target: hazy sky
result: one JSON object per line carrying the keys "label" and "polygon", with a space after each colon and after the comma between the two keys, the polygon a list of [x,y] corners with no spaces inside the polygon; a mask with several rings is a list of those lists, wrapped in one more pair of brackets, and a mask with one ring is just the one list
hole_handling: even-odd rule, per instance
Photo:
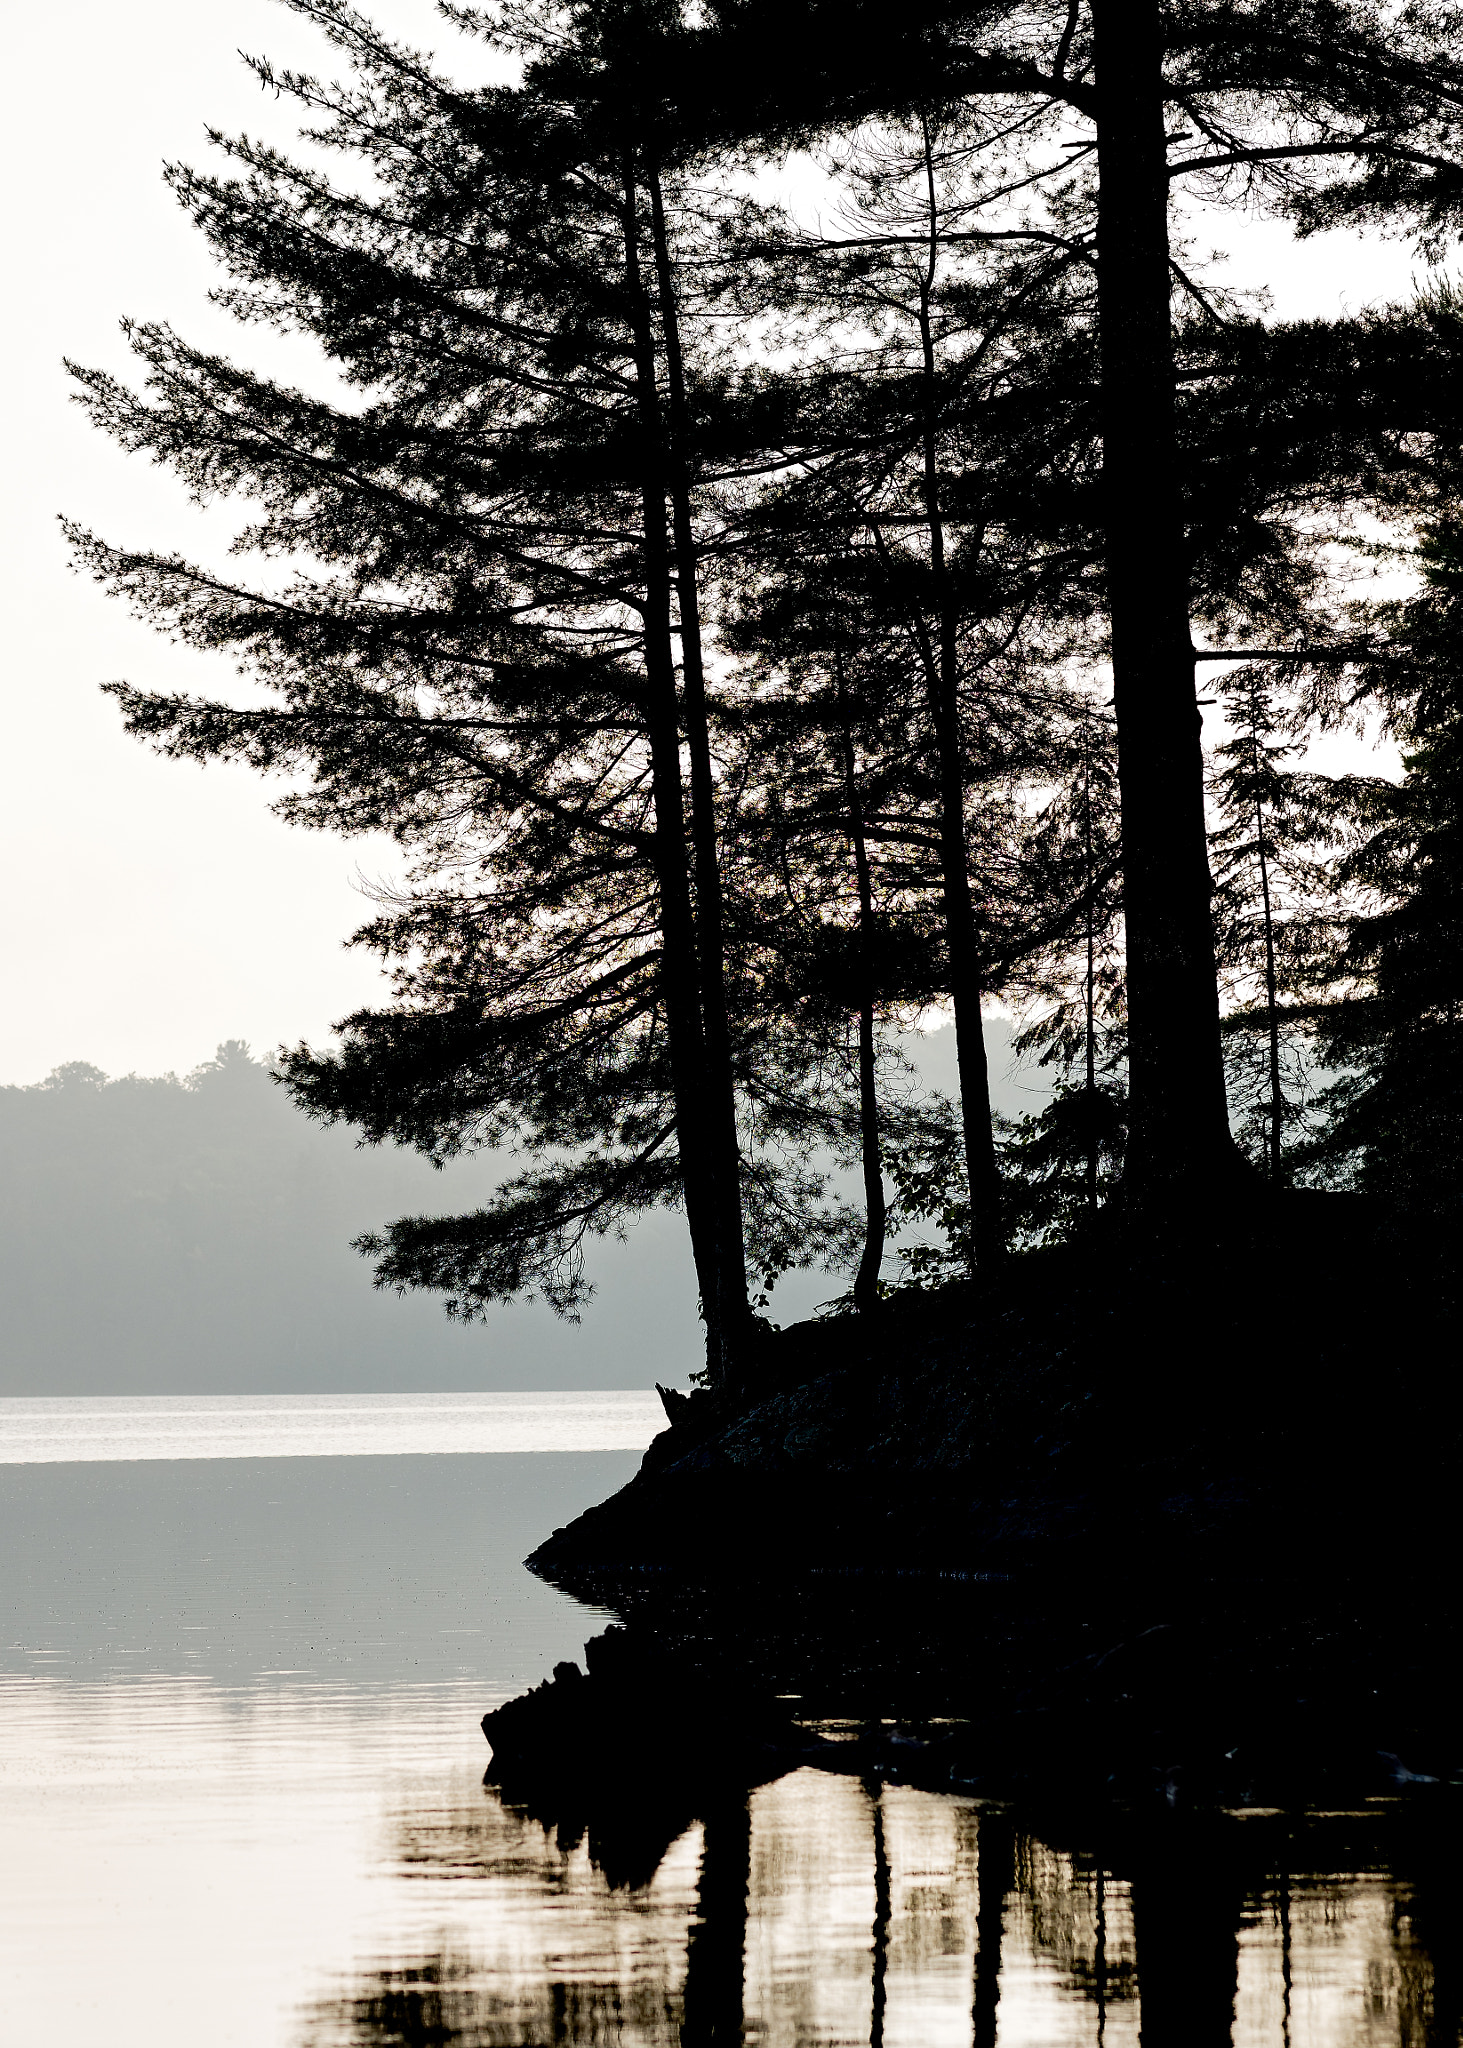
{"label": "hazy sky", "polygon": [[[5,619],[0,814],[5,877],[0,942],[12,982],[0,1025],[0,1082],[31,1082],[64,1060],[85,1059],[112,1073],[192,1068],[225,1037],[244,1036],[263,1052],[282,1039],[321,1038],[331,1018],[373,994],[375,967],[339,944],[365,911],[353,878],[397,869],[390,846],[294,832],[268,816],[263,785],[246,771],[163,763],[123,736],[115,707],[96,692],[103,678],[206,690],[230,686],[226,665],[168,646],[67,570],[54,515],[64,510],[113,539],[209,554],[206,524],[164,475],[118,453],[67,404],[62,354],[125,371],[129,358],[116,330],[122,314],[170,320],[193,338],[233,347],[231,325],[205,302],[213,275],[204,250],[159,179],[165,158],[205,159],[204,123],[289,139],[288,113],[243,71],[240,48],[318,70],[331,62],[304,24],[271,0],[56,0],[9,17],[10,87],[4,127],[5,262],[12,307],[3,330],[6,480],[0,569]],[[1247,280],[1270,282],[1277,314],[1327,313],[1406,293],[1416,264],[1404,248],[1331,236],[1296,249],[1283,231],[1231,215],[1203,235],[1229,249]],[[482,76],[486,59],[437,19],[429,0],[367,0],[375,20],[420,46],[462,50],[466,72]],[[254,332],[235,344],[251,362],[283,360]]]}

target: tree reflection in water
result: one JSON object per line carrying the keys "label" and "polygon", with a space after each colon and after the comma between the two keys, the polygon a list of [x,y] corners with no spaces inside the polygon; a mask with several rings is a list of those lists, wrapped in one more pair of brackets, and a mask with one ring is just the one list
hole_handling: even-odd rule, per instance
{"label": "tree reflection in water", "polygon": [[1066,2043],[1151,2048],[1455,2048],[1459,2040],[1459,1871],[1442,1815],[1386,1811],[1297,1822],[1273,1815],[1124,1822],[1109,1815],[1079,1839],[970,1799],[802,1769],[751,1793],[709,1795],[695,1821],[625,1800],[616,1816],[536,1816],[486,1786],[474,1804],[398,1815],[392,1846],[396,1873],[441,1888],[441,1936],[436,1954],[392,1957],[300,2016],[299,2048],[693,2048],[806,2048],[868,2042],[871,2048],[1066,2048]]}

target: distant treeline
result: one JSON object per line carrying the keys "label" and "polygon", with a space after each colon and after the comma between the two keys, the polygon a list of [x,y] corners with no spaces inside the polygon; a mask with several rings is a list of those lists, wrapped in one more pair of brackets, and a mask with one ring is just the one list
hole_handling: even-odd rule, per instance
{"label": "distant treeline", "polygon": [[[0,1395],[303,1391],[642,1383],[651,1368],[675,1375],[696,1355],[695,1327],[681,1290],[655,1284],[683,1253],[675,1217],[645,1230],[606,1282],[610,1293],[633,1286],[638,1304],[634,1318],[609,1317],[594,1331],[567,1326],[533,1306],[506,1311],[490,1330],[449,1325],[436,1301],[372,1292],[370,1271],[349,1240],[405,1209],[436,1210],[461,1200],[464,1182],[489,1180],[488,1164],[443,1175],[394,1146],[360,1150],[349,1133],[311,1125],[243,1044],[232,1040],[190,1076],[110,1078],[85,1063],[66,1064],[37,1086],[0,1088]],[[633,1320],[633,1357],[614,1339]]]}
{"label": "distant treeline", "polygon": [[[487,1195],[506,1160],[492,1157],[438,1171],[398,1146],[359,1147],[349,1131],[313,1124],[241,1041],[229,1041],[190,1075],[109,1077],[84,1062],[67,1063],[37,1085],[0,1087],[0,1396],[603,1386],[682,1380],[697,1362],[701,1340],[684,1285],[685,1227],[678,1215],[647,1215],[625,1242],[602,1247],[590,1274],[601,1299],[580,1325],[566,1324],[540,1303],[498,1308],[487,1327],[448,1322],[436,1297],[372,1291],[370,1267],[350,1241],[402,1211],[436,1213]],[[999,1100],[1013,1115],[1043,1097],[1039,1076],[1011,1074],[1008,1026],[987,1026]],[[839,1289],[826,1273],[790,1274],[773,1298],[772,1314],[787,1323]],[[915,1043],[922,1078],[933,1087],[953,1085],[954,1035],[947,1029]]]}

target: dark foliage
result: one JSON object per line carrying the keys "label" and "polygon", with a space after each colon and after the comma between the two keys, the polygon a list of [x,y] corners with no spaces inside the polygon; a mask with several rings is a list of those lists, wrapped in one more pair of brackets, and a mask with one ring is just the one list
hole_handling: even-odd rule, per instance
{"label": "dark foliage", "polygon": [[1350,920],[1338,965],[1353,976],[1356,993],[1324,1017],[1327,1057],[1350,1071],[1332,1092],[1337,1116],[1323,1151],[1330,1157],[1353,1158],[1359,1186],[1455,1228],[1463,1192],[1463,532],[1453,518],[1433,528],[1421,549],[1427,583],[1419,596],[1395,609],[1391,689],[1401,696],[1402,783],[1371,782],[1356,792],[1362,840],[1343,862],[1343,879],[1365,890],[1373,906]]}
{"label": "dark foliage", "polygon": [[[403,1220],[370,1241],[383,1285],[440,1288],[465,1316],[535,1289],[567,1314],[584,1298],[583,1246],[655,1204],[685,1204],[714,1376],[735,1378],[756,1343],[747,1288],[811,1254],[858,1260],[861,1305],[877,1303],[889,1159],[904,1210],[941,1218],[966,1269],[1093,1214],[1122,1154],[1124,1213],[1155,1218],[1256,1191],[1229,1136],[1224,1049],[1264,1043],[1254,1113],[1273,1175],[1298,1104],[1283,1075],[1281,1010],[1376,969],[1375,994],[1334,1026],[1360,1049],[1404,979],[1401,926],[1361,925],[1333,973],[1317,848],[1349,801],[1289,766],[1257,662],[1288,661],[1287,735],[1352,703],[1370,684],[1345,644],[1331,548],[1364,514],[1417,512],[1458,409],[1448,308],[1272,330],[1210,290],[1169,236],[1171,190],[1271,209],[1305,232],[1352,218],[1439,240],[1458,217],[1460,65],[1437,12],[1275,0],[1254,8],[1023,0],[914,7],[718,0],[691,19],[669,0],[451,15],[521,63],[518,83],[461,90],[338,0],[290,0],[349,61],[344,85],[258,67],[343,175],[216,135],[229,170],[169,175],[229,276],[219,299],[239,317],[312,337],[347,386],[332,403],[268,380],[154,325],[131,328],[145,388],[77,370],[87,409],[123,446],[169,466],[199,498],[246,502],[236,576],[74,534],[82,562],[168,633],[238,661],[267,698],[237,706],[115,688],[131,731],[176,756],[237,759],[290,779],[279,808],[304,825],[395,834],[411,865],[359,938],[391,968],[392,1000],[344,1021],[338,1050],[286,1053],[288,1080],[310,1112],[445,1159],[486,1144],[517,1145],[525,1166],[472,1216]],[[996,992],[1036,1006],[1027,1038],[1073,1080],[1034,1128],[999,1138],[990,1113],[980,1006]],[[892,1028],[935,1000],[954,1010],[961,1086],[952,1106],[907,1100]],[[1193,628],[1213,659],[1245,650],[1236,733],[1215,769],[1220,836],[1207,839]],[[745,176],[802,143],[820,147],[842,211],[814,228],[748,192]],[[1431,868],[1396,825],[1344,871],[1341,887],[1408,889]],[[861,1164],[865,1214],[825,1199],[828,1160]],[[1436,714],[1417,698],[1417,732],[1445,780]],[[1095,678],[1112,662],[1114,730],[1092,709]],[[1219,976],[1242,1014],[1222,1035]],[[1220,861],[1218,954],[1209,853]]]}

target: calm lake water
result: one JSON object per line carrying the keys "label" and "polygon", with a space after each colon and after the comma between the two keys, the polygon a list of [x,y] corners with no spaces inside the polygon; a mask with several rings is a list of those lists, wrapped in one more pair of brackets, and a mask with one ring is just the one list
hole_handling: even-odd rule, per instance
{"label": "calm lake water", "polygon": [[1459,1860],[1449,1827],[1422,1806],[1295,1818],[1262,1813],[1142,1826],[1020,1815],[967,1798],[803,1770],[700,1815],[634,1883],[610,1882],[583,1838],[553,1833],[483,1784],[482,1711],[542,1677],[607,1620],[534,1580],[518,1562],[551,1529],[628,1478],[659,1416],[654,1399],[637,1394],[166,1402],[0,1402],[0,2041],[25,2047],[510,2048],[510,2044],[890,2044],[1056,2048],[1065,2043],[1241,2044],[1241,2048],[1453,2048],[1460,2037]]}
{"label": "calm lake water", "polygon": [[535,1394],[505,1392],[401,1395],[196,1396],[0,1399],[0,1463],[371,1455],[642,1451],[665,1422],[661,1400],[652,1391],[551,1392]]}

